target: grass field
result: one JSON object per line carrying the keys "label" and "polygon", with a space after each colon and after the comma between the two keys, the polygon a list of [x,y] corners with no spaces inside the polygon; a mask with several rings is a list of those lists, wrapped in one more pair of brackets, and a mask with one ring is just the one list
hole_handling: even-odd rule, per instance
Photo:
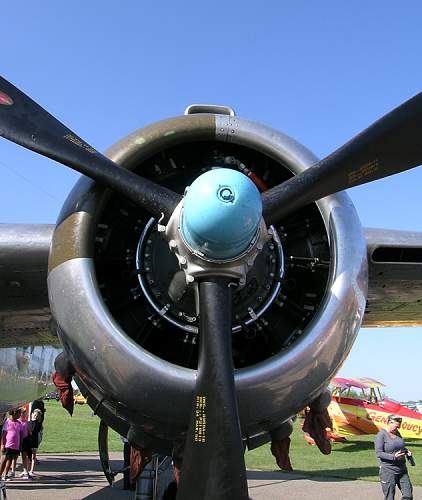
{"label": "grass field", "polygon": [[[373,447],[374,436],[362,436],[344,443],[333,443],[333,452],[327,456],[321,454],[317,448],[310,446],[305,442],[297,420],[292,438],[290,457],[294,470],[301,473],[355,479],[378,481],[378,468]],[[47,410],[44,429],[44,438],[39,451],[43,453],[52,453],[84,451],[94,451],[98,450],[97,437],[99,419],[95,416],[91,416],[91,409],[86,405],[76,405],[72,419],[57,401],[46,401]],[[268,444],[246,453],[246,464],[249,469],[268,470],[279,470],[272,456]],[[416,462],[416,467],[409,467],[410,476],[414,485],[422,485],[422,476],[420,469],[422,462],[422,440],[420,441],[407,441],[408,448],[412,451]],[[115,432],[110,432],[109,439],[109,451],[122,451],[122,445],[119,437]]]}

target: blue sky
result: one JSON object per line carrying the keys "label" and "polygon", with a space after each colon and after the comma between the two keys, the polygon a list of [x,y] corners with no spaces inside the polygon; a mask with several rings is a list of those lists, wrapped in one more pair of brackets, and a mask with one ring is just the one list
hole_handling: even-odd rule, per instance
{"label": "blue sky", "polygon": [[[375,120],[422,89],[422,43],[420,34],[422,3],[413,0],[402,4],[393,1],[345,2],[266,1],[160,2],[77,0],[71,2],[15,0],[9,7],[2,7],[1,48],[1,74],[19,87],[96,148],[102,150],[133,130],[159,119],[180,114],[189,103],[206,102],[231,105],[240,116],[272,126],[290,135],[322,158]],[[2,140],[0,144],[0,221],[5,222],[54,222],[62,203],[78,176],[68,169]],[[422,399],[421,376],[422,328],[362,329],[349,358],[340,373],[345,376],[370,376],[387,383],[387,393],[397,399]],[[364,226],[421,230],[421,205],[422,167],[412,171],[349,191]]]}

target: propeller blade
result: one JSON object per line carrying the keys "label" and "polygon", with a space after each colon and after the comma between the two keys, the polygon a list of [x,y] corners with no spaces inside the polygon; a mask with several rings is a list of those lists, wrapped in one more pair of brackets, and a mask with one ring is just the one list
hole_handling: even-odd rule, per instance
{"label": "propeller blade", "polygon": [[196,386],[191,419],[184,452],[179,490],[177,496],[177,500],[248,500],[248,494],[244,455],[244,448],[242,440],[235,392],[231,340],[231,292],[228,279],[217,277],[205,279],[199,283],[200,317],[200,350]]}
{"label": "propeller blade", "polygon": [[161,186],[139,176],[134,173],[119,166],[94,149],[12,84],[0,76],[0,135],[7,139],[35,152],[61,163],[97,181],[129,198],[137,205],[145,209],[158,219],[163,212],[167,220],[180,200],[181,196]]}
{"label": "propeller blade", "polygon": [[294,210],[330,194],[352,187],[386,177],[412,168],[422,163],[422,94],[421,92],[374,123],[351,140],[327,157],[300,174],[277,186],[263,193],[263,216],[268,225],[275,223]]}

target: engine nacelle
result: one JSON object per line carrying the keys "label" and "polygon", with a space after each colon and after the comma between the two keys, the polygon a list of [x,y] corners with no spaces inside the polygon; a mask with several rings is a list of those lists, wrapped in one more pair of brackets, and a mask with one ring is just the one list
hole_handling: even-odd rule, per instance
{"label": "engine nacelle", "polygon": [[[70,194],[59,217],[50,255],[48,284],[51,309],[60,329],[65,352],[76,370],[78,381],[89,397],[88,401],[108,424],[125,435],[129,426],[136,427],[139,445],[164,446],[185,434],[188,426],[194,389],[198,346],[198,323],[194,295],[166,241],[162,239],[155,220],[128,201],[83,177]],[[362,322],[367,292],[366,244],[355,209],[345,192],[327,197],[292,214],[275,227],[269,228],[271,237],[249,271],[245,284],[233,293],[233,358],[236,369],[235,379],[242,433],[247,440],[274,429],[318,396],[347,356]],[[280,132],[231,115],[205,112],[165,120],[134,132],[111,148],[107,154],[113,161],[182,193],[189,184],[204,171],[223,166],[241,171],[250,177],[260,190],[273,186],[309,167],[317,160],[307,149]]]}

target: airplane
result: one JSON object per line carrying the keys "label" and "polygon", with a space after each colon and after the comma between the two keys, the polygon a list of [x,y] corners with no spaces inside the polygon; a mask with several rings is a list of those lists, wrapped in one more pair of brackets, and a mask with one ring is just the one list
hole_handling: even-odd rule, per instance
{"label": "airplane", "polygon": [[[422,414],[406,407],[395,401],[383,397],[380,390],[385,385],[371,378],[360,378],[352,379],[336,377],[330,382],[333,387],[331,403],[328,407],[328,412],[332,420],[334,436],[343,436],[347,437],[366,434],[375,434],[386,426],[388,414],[398,414],[403,418],[399,433],[405,438],[414,439],[422,439]],[[353,388],[360,390],[360,394],[356,395],[350,392]]]}
{"label": "airplane", "polygon": [[[422,93],[408,100],[321,161],[303,146],[281,132],[237,116],[229,106],[190,105],[183,116],[166,119],[134,132],[101,154],[4,78],[0,82],[0,136],[83,174],[64,203],[56,225],[0,225],[1,301],[2,333],[11,345],[35,345],[39,334],[52,348],[61,343],[63,351],[56,359],[55,370],[65,381],[73,378],[102,422],[127,438],[136,448],[171,455],[173,449],[185,447],[177,499],[248,499],[243,448],[251,449],[271,440],[287,439],[291,431],[290,418],[320,399],[349,352],[361,326],[421,325],[422,232],[364,229],[345,190],[421,165]],[[17,387],[20,375],[16,370],[15,404],[22,400]]]}

